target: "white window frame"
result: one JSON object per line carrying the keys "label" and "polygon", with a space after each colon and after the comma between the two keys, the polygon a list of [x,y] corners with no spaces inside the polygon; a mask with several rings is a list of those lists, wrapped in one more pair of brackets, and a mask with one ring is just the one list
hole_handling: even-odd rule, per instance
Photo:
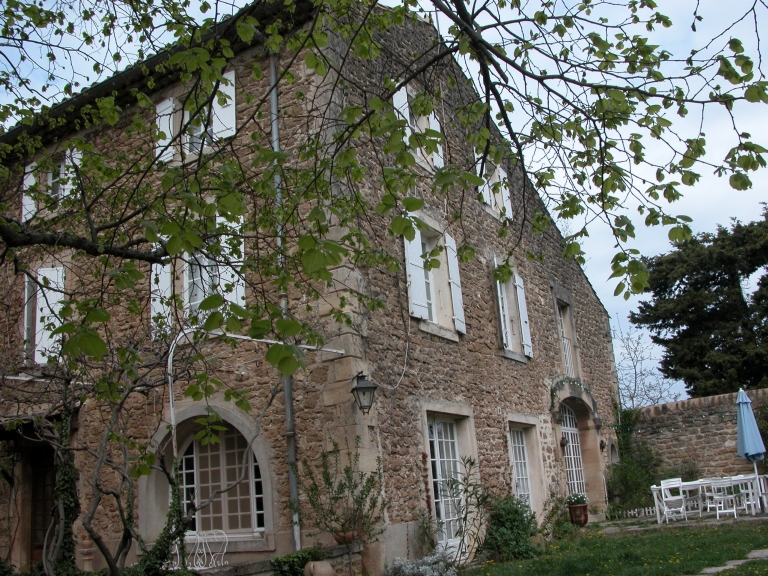
{"label": "white window frame", "polygon": [[[190,532],[208,531],[219,528],[229,535],[244,535],[263,536],[266,530],[267,514],[267,495],[264,490],[263,471],[253,451],[249,449],[247,456],[251,461],[248,467],[248,477],[240,484],[231,490],[218,496],[222,521],[228,525],[217,528],[203,526],[206,517],[215,511],[216,499],[206,508],[196,510]],[[179,477],[182,501],[185,512],[193,505],[197,506],[202,503],[198,498],[203,468],[200,464],[200,450],[202,443],[190,436],[182,446],[180,462]],[[231,520],[229,508],[225,512],[224,507],[229,505],[231,496],[242,486],[248,486],[251,517],[251,528],[240,528],[232,529],[228,524]],[[238,462],[236,466],[227,466],[226,434],[239,435],[247,446],[247,440],[236,428],[229,426],[227,431],[218,433],[220,443],[209,444],[204,448],[218,447],[221,469],[220,488],[224,488],[239,476],[241,464]],[[233,478],[228,478],[226,473],[231,470],[235,474]]]}
{"label": "white window frame", "polygon": [[[403,239],[408,286],[409,309],[410,315],[428,323],[438,325],[461,334],[466,334],[466,323],[464,313],[459,264],[455,240],[448,232],[441,233],[432,228],[424,230],[415,229],[414,240]],[[440,246],[444,248],[436,258],[440,263],[439,267],[425,270],[425,260],[424,255]]]}
{"label": "white window frame", "polygon": [[586,494],[585,478],[578,426],[578,421],[576,416],[572,409],[565,404],[561,404],[560,408],[561,422],[561,431],[567,442],[564,449],[567,485],[569,494],[581,493]]}
{"label": "white window frame", "polygon": [[[427,128],[443,134],[442,125],[434,109],[428,116],[417,116],[413,111],[410,104],[411,93],[406,85],[393,94],[393,106],[400,117],[406,121],[405,138],[407,142],[413,132],[423,133]],[[438,169],[444,167],[444,150],[442,141],[438,141],[436,145],[436,152],[427,154],[423,148],[414,151],[414,155],[421,165],[428,168]]]}
{"label": "white window frame", "polygon": [[[218,262],[209,256],[205,251],[201,251],[187,255],[184,272],[184,301],[189,313],[196,315],[200,304],[205,298],[217,292],[221,294],[225,301],[245,308],[245,282],[239,269],[245,256],[244,251],[244,245],[241,239],[238,249],[239,255],[229,251],[233,249],[225,233],[220,238],[221,253],[217,258]],[[237,231],[241,229],[241,220],[229,224],[223,216],[216,216],[217,228],[225,230],[231,229]]]}
{"label": "white window frame", "polygon": [[63,301],[66,275],[64,267],[41,267],[36,272],[36,280],[27,277],[25,284],[25,302],[24,335],[30,361],[39,364],[44,364],[59,351],[61,336],[51,336],[51,332],[60,326],[62,322],[59,312],[59,304]]}
{"label": "white window frame", "polygon": [[476,155],[477,171],[477,175],[484,179],[484,183],[478,187],[478,191],[482,198],[483,203],[496,215],[512,220],[513,218],[513,212],[511,198],[512,193],[510,180],[506,171],[502,166],[497,166],[486,157],[484,163],[482,155]]}
{"label": "white window frame", "polygon": [[[525,292],[524,282],[517,270],[513,269],[512,274],[506,282],[495,280],[495,291],[497,299],[497,310],[499,314],[502,350],[521,357],[516,359],[533,358],[533,348]],[[493,259],[494,271],[498,266],[499,259],[494,255]]]}
{"label": "white window frame", "polygon": [[520,499],[524,501],[532,508],[532,492],[530,468],[530,463],[526,439],[526,432],[524,428],[515,426],[511,426],[509,431],[510,437],[510,448],[512,467],[513,482],[515,490],[515,495]]}
{"label": "white window frame", "polygon": [[575,331],[572,320],[570,305],[560,300],[556,300],[558,332],[558,335],[560,340],[564,375],[569,378],[578,378],[579,374],[577,360],[577,354],[575,338]]}
{"label": "white window frame", "polygon": [[454,499],[444,490],[446,481],[462,473],[459,448],[459,428],[455,419],[447,416],[436,414],[428,414],[427,419],[430,468],[430,474],[432,481],[433,513],[438,524],[437,537],[439,546],[446,549],[456,549],[460,542],[460,537],[455,534],[460,528],[460,520],[455,513],[457,506]]}
{"label": "white window frame", "polygon": [[185,98],[167,97],[157,102],[155,106],[155,123],[157,127],[157,139],[155,145],[156,155],[159,160],[169,162],[175,158],[177,149],[173,143],[182,126],[188,127],[181,136],[181,146],[185,155],[197,155],[207,150],[214,142],[234,136],[236,132],[236,75],[234,69],[224,73],[216,93],[212,98],[210,104],[202,107],[198,113],[200,117],[200,123],[190,123],[190,111],[186,110],[181,113],[177,112]]}

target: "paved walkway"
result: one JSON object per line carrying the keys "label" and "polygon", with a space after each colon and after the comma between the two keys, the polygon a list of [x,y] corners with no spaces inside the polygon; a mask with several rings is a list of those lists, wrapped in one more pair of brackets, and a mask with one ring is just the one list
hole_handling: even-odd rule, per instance
{"label": "paved walkway", "polygon": [[768,549],[762,549],[760,550],[755,550],[749,553],[746,559],[734,560],[728,561],[724,566],[718,567],[712,567],[704,569],[700,574],[716,574],[741,565],[751,560],[762,559],[768,559]]}

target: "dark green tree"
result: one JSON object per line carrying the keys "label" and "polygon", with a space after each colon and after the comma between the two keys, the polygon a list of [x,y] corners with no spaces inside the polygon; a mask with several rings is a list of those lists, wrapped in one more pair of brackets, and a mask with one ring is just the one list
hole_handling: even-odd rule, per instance
{"label": "dark green tree", "polygon": [[[765,370],[768,356],[768,208],[760,220],[746,224],[735,221],[730,228],[719,227],[716,234],[700,234],[688,240],[676,243],[673,252],[647,259],[651,299],[640,304],[638,312],[632,312],[630,319],[633,324],[646,327],[652,332],[652,341],[664,348],[660,371],[667,377],[684,381],[688,392],[693,398],[737,391],[741,388],[768,388],[768,374]],[[763,268],[756,292],[745,294],[745,281]]]}

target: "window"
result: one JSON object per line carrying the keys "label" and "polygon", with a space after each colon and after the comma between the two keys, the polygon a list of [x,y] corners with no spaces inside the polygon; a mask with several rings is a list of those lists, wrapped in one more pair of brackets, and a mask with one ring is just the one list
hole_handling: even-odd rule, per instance
{"label": "window", "polygon": [[[206,444],[194,438],[186,448],[181,459],[179,477],[185,511],[189,511],[194,506],[202,506],[213,496],[211,503],[196,512],[190,530],[197,531],[223,530],[228,533],[254,533],[263,531],[265,527],[264,491],[260,467],[245,438],[237,431],[229,429],[219,433],[219,442]],[[248,459],[246,478],[230,490],[225,490],[239,478],[242,471],[243,455]],[[216,490],[223,492],[215,495]]]}
{"label": "window", "polygon": [[510,443],[512,458],[512,470],[516,496],[531,506],[531,485],[529,471],[528,456],[525,439],[525,431],[518,428],[510,428]]}
{"label": "window", "polygon": [[[410,314],[425,321],[454,329],[458,333],[465,334],[466,330],[458,260],[455,239],[446,232],[442,237],[434,230],[417,230],[413,240],[405,239],[405,256],[408,281],[408,290]],[[426,261],[437,260],[439,267],[425,266]],[[425,260],[424,255],[435,253]]]}
{"label": "window", "polygon": [[[217,139],[222,139],[234,136],[236,129],[235,75],[233,70],[222,74],[225,80],[220,83],[217,94],[213,97],[210,105],[197,107],[191,112],[197,114],[194,119],[190,118],[190,111],[185,110],[183,115],[177,112],[181,107],[183,100],[176,98],[167,98],[157,103],[155,107],[157,132],[156,153],[158,159],[167,162],[173,160],[175,156],[174,140],[180,129],[179,122],[187,128],[182,140],[185,154],[196,154],[202,152],[205,146],[210,146]],[[188,106],[195,106],[191,102]]]}
{"label": "window", "polygon": [[[512,274],[506,282],[495,281],[495,285],[500,323],[501,339],[503,350],[514,354],[533,358],[533,352],[531,336],[525,296],[525,289],[523,279],[514,269]],[[498,268],[498,262],[494,255],[494,268]]]}
{"label": "window", "polygon": [[60,346],[60,336],[52,336],[51,332],[61,325],[61,320],[58,315],[60,303],[63,299],[64,281],[64,267],[39,268],[35,279],[27,278],[25,286],[25,340],[27,348],[27,357],[36,363],[41,364],[46,363],[49,356],[57,356]]}
{"label": "window", "polygon": [[560,409],[560,413],[562,421],[562,433],[566,440],[565,450],[565,457],[567,484],[569,494],[582,493],[586,494],[582,455],[580,445],[580,440],[578,428],[578,422],[575,413],[566,404],[561,404]]}
{"label": "window", "polygon": [[557,302],[558,328],[562,349],[563,361],[563,369],[566,377],[573,378],[577,377],[575,350],[574,333],[571,314],[569,305],[558,300]]}
{"label": "window", "polygon": [[[411,104],[411,100],[413,96],[409,94],[407,87],[403,87],[393,95],[393,104],[395,109],[402,118],[406,120],[405,138],[407,141],[413,132],[424,133],[427,129],[442,134],[442,126],[434,110],[427,116],[419,116],[415,113]],[[435,150],[431,152],[421,149],[415,154],[418,161],[425,165],[433,167],[436,169],[444,167],[444,159],[442,142],[437,139]]]}
{"label": "window", "polygon": [[52,158],[50,170],[44,173],[35,162],[25,167],[23,182],[22,207],[22,221],[26,222],[38,213],[38,201],[31,193],[36,185],[40,184],[40,192],[45,192],[49,201],[42,201],[43,205],[64,199],[76,189],[77,180],[76,167],[80,165],[82,154],[76,150],[68,150]]}
{"label": "window", "polygon": [[[242,241],[232,233],[241,229],[241,222],[229,223],[221,216],[216,217],[217,232],[221,232],[216,255],[207,250],[187,255],[183,263],[183,272],[179,275],[183,278],[182,297],[188,311],[194,315],[205,298],[215,293],[221,294],[228,303],[245,307],[245,282],[239,270],[244,257]],[[175,280],[174,269],[171,264],[159,265],[152,264],[150,294],[153,334],[158,337],[169,324],[172,312],[172,299]]]}
{"label": "window", "polygon": [[484,162],[482,156],[477,156],[477,167],[478,175],[486,181],[479,187],[478,191],[482,198],[484,204],[496,213],[512,220],[513,215],[511,201],[511,188],[506,171],[500,166],[496,166],[486,158]]}
{"label": "window", "polygon": [[450,481],[458,477],[461,465],[459,457],[457,424],[453,420],[436,416],[429,416],[427,422],[434,504],[434,511],[438,526],[438,542],[446,547],[458,544],[461,526],[459,516],[460,504],[457,500],[460,496],[457,492],[456,485]]}

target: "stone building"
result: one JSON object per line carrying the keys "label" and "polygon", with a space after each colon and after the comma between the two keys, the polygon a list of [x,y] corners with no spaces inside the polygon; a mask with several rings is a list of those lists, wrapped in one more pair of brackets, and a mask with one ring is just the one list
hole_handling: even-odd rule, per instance
{"label": "stone building", "polygon": [[[175,422],[184,493],[202,497],[236,479],[247,440],[255,436],[245,480],[195,515],[193,530],[227,532],[229,565],[261,560],[293,550],[295,537],[289,503],[289,444],[294,441],[298,459],[312,459],[334,439],[342,443],[360,437],[360,470],[372,471],[380,460],[386,509],[383,535],[362,551],[367,570],[377,573],[396,557],[416,556],[420,509],[442,522],[440,545],[450,545],[458,524],[453,504],[440,490],[441,483],[460,468],[462,456],[476,459],[483,487],[495,495],[517,494],[540,516],[551,495],[586,492],[595,515],[605,506],[604,469],[615,438],[610,428],[616,381],[608,315],[578,264],[562,257],[565,242],[554,225],[534,233],[533,214],[546,214],[545,206],[520,168],[507,161],[481,168],[486,181],[471,198],[433,192],[434,173],[445,164],[462,164],[476,171],[475,153],[454,111],[477,98],[457,64],[449,57],[415,78],[392,96],[392,105],[414,134],[431,128],[444,136],[437,147],[417,152],[413,193],[425,201],[415,215],[424,223],[411,241],[387,237],[385,220],[370,214],[370,228],[387,254],[403,264],[396,270],[341,261],[318,306],[307,306],[291,288],[292,312],[317,326],[325,340],[323,350],[306,350],[305,368],[291,379],[295,431],[287,430],[282,392],[260,420],[217,392],[204,403],[182,393],[189,380],[173,366],[174,398],[161,385],[130,401],[127,432],[171,458],[174,452],[170,424]],[[22,222],[31,222],[44,209],[24,190],[45,185],[65,198],[73,185],[59,176],[88,158],[60,152],[68,139],[79,135],[93,147],[89,154],[148,153],[179,169],[181,152],[194,157],[214,142],[226,142],[229,151],[246,162],[253,154],[245,124],[267,136],[270,132],[269,113],[257,114],[258,98],[271,92],[267,49],[257,44],[239,47],[224,74],[233,83],[220,88],[230,99],[213,102],[210,128],[191,125],[180,104],[189,90],[175,76],[156,77],[150,91],[144,74],[135,67],[81,93],[60,109],[63,119],[55,132],[37,132],[52,163],[28,157],[18,199]],[[50,333],[61,298],[55,287],[87,293],[94,282],[93,263],[69,250],[52,259],[38,258],[38,287],[5,266],[2,280],[7,291],[4,383],[21,382],[29,394],[22,397],[17,385],[8,409],[24,416],[41,408],[29,395],[46,378],[37,365],[46,363],[58,344]],[[406,68],[413,54],[440,45],[430,24],[414,20],[381,33],[382,55],[375,60],[349,59],[346,74],[359,82],[333,91],[290,52],[281,53],[278,64],[294,77],[278,89],[280,139],[285,150],[296,149],[316,128],[316,117],[388,92],[385,81]],[[109,303],[118,336],[149,342],[161,328],[182,335],[184,315],[195,313],[214,283],[231,285],[226,299],[247,306],[256,282],[230,269],[193,256],[144,269],[146,279]],[[39,558],[50,515],[54,461],[47,445],[8,429],[3,436],[10,450],[12,482],[2,488],[8,530],[3,533],[3,554],[22,571]],[[256,409],[268,404],[278,373],[263,358],[270,343],[247,339],[235,347],[213,337],[190,344],[179,338],[179,357],[194,346],[207,371],[244,395]],[[94,397],[79,405],[73,437],[83,513],[94,500],[87,483],[94,466],[87,448],[97,446],[106,422],[104,405]],[[169,500],[168,481],[155,469],[136,480],[138,532],[150,547],[164,526]],[[136,86],[147,91],[153,107],[126,108],[116,124],[78,125],[76,112],[109,92],[125,103]],[[381,184],[386,163],[375,140],[361,140],[355,151],[365,174],[358,191],[374,206],[384,194]],[[92,521],[110,547],[117,547],[122,529],[114,502],[102,501]],[[226,427],[220,444],[206,444],[195,438],[208,407],[216,409]],[[351,290],[387,304],[376,313],[352,303],[349,324],[331,314]],[[350,392],[359,374],[378,385],[374,405],[367,415],[359,410]],[[419,117],[412,103],[420,92],[441,95],[432,113]],[[504,283],[494,280],[494,270],[512,249],[513,275]],[[104,563],[87,538],[80,541],[80,556],[99,569]],[[301,30],[309,16],[300,3],[285,34]],[[132,128],[136,115],[157,126],[165,137]],[[333,37],[326,51],[331,62],[344,53],[344,41]],[[422,254],[434,250],[440,266],[426,271]],[[457,254],[465,243],[475,247],[475,257],[465,262]],[[128,296],[143,307],[140,314],[126,314]],[[306,528],[299,536],[301,547],[312,541]],[[6,144],[21,135],[13,130],[2,137]],[[505,239],[496,233],[502,223],[509,229]],[[263,25],[273,14],[258,17]]]}

